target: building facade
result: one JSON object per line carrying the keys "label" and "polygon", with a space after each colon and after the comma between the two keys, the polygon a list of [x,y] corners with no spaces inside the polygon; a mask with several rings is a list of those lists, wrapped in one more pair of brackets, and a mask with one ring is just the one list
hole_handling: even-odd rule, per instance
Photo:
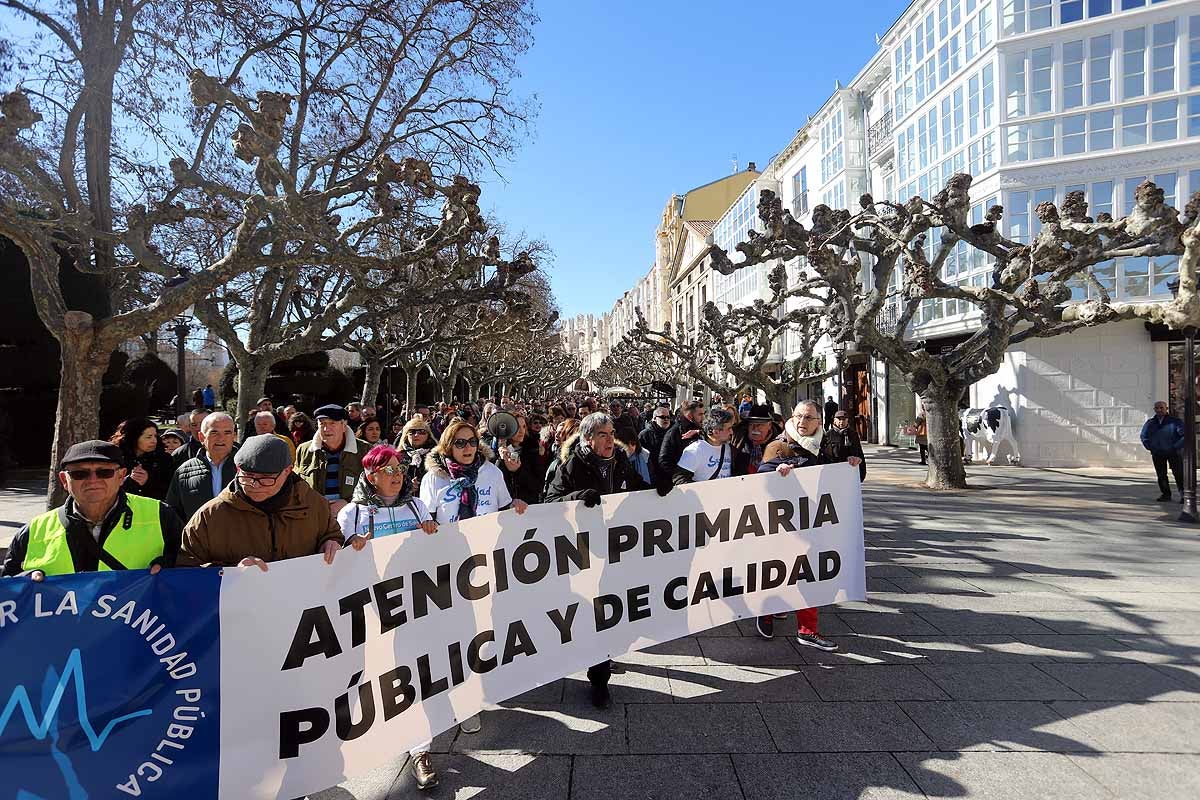
{"label": "building facade", "polygon": [[[854,209],[861,193],[902,201],[914,195],[932,198],[955,172],[971,173],[972,222],[982,222],[987,207],[1003,204],[1006,236],[1029,243],[1040,229],[1034,210],[1044,200],[1061,204],[1068,191],[1084,190],[1093,216],[1104,211],[1118,217],[1130,211],[1136,186],[1149,177],[1165,190],[1166,202],[1179,208],[1200,188],[1200,5],[1193,0],[915,0],[879,40],[879,50],[846,87],[839,85],[755,180],[714,219],[712,240],[739,260],[733,248],[755,229],[758,192],[770,188],[799,221],[809,226],[815,205]],[[971,386],[967,400],[973,408],[1002,403],[1013,408],[1024,462],[1033,465],[1118,465],[1145,460],[1137,435],[1155,399],[1168,399],[1173,413],[1182,415],[1182,345],[1173,334],[1130,321],[1012,347],[1000,372]],[[903,430],[921,410],[904,377],[879,358],[849,358],[834,378],[796,388],[797,398],[835,396],[853,413],[864,440],[911,445]],[[1095,267],[1093,277],[1116,299],[1166,299],[1178,270],[1177,258],[1122,258]],[[908,333],[933,348],[952,347],[979,327],[979,313],[962,301],[938,299],[924,302]],[[715,277],[710,294],[719,305],[737,306],[765,296],[769,264]],[[985,255],[961,243],[945,263],[942,280],[963,285],[984,285],[993,267]],[[803,349],[790,331],[778,348],[778,360],[795,358]],[[1076,301],[1097,290],[1082,279],[1073,286]],[[801,258],[787,267],[793,281],[806,267]],[[940,238],[933,231],[926,239],[931,258]],[[837,360],[826,342],[821,349],[830,368]]]}

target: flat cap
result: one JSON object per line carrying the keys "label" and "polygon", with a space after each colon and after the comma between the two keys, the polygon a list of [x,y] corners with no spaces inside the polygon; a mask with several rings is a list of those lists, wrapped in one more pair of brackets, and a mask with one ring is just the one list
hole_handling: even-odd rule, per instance
{"label": "flat cap", "polygon": [[65,467],[69,464],[90,461],[99,461],[112,463],[121,467],[125,466],[124,457],[120,447],[110,442],[99,440],[91,440],[71,445],[60,461],[60,467]]}
{"label": "flat cap", "polygon": [[834,419],[844,419],[849,417],[848,413],[843,410],[838,410],[834,415]]}
{"label": "flat cap", "polygon": [[287,444],[275,434],[267,433],[248,437],[234,455],[234,464],[245,472],[265,474],[277,474],[292,464],[291,451]]}
{"label": "flat cap", "polygon": [[273,405],[273,400],[266,396],[262,396],[256,401],[256,405],[265,402],[271,402]]}
{"label": "flat cap", "polygon": [[318,420],[324,418],[339,421],[344,421],[349,418],[346,410],[339,405],[335,404],[329,404],[317,408],[314,413],[314,418]]}

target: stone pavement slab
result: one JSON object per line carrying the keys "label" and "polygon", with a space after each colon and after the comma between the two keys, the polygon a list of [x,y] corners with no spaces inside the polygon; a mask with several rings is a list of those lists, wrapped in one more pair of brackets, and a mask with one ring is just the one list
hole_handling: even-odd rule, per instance
{"label": "stone pavement slab", "polygon": [[887,665],[808,666],[801,670],[822,701],[904,700],[943,700],[949,697],[914,665]]}
{"label": "stone pavement slab", "polygon": [[607,710],[597,710],[589,704],[558,704],[554,705],[527,705],[520,708],[500,708],[484,711],[481,717],[482,729],[474,734],[459,733],[452,747],[453,754],[478,750],[485,751],[562,754],[595,753],[627,753],[625,707],[618,704]]}
{"label": "stone pavement slab", "polygon": [[1200,703],[1178,703],[1174,702],[1136,703],[1070,702],[1054,702],[1051,707],[1081,731],[1080,741],[1087,744],[1095,750],[1105,752],[1141,752],[1200,753]]}
{"label": "stone pavement slab", "polygon": [[922,664],[918,668],[955,700],[987,700],[1002,701],[1079,699],[1080,695],[1032,664]]}
{"label": "stone pavement slab", "polygon": [[1074,663],[1070,664],[1042,664],[1037,667],[1088,700],[1173,701],[1185,701],[1196,702],[1200,697],[1179,680],[1150,666],[1141,664],[1093,664]]}
{"label": "stone pavement slab", "polygon": [[800,669],[795,667],[741,666],[722,665],[718,666],[673,667],[669,670],[671,693],[676,703],[704,702],[709,703],[783,702],[816,700],[820,699]]}
{"label": "stone pavement slab", "polygon": [[1064,752],[1080,751],[1091,752],[1093,748],[1078,741],[1078,732],[1046,703],[1033,701],[950,701],[946,702],[900,702],[901,708],[936,745],[936,749],[946,751],[1003,751],[1022,750]]}
{"label": "stone pavement slab", "polygon": [[735,800],[745,797],[756,799],[756,795],[744,795],[730,755],[680,755],[656,756],[653,760],[654,770],[646,770],[647,757],[630,755],[626,756],[585,756],[575,759],[570,796],[571,800],[674,800],[678,798],[717,798]]}
{"label": "stone pavement slab", "polygon": [[628,720],[628,748],[631,753],[651,754],[664,753],[738,753],[775,752],[758,706],[754,704],[693,704],[636,704],[627,706]]}
{"label": "stone pavement slab", "polygon": [[1173,754],[1130,754],[1107,753],[1092,755],[1070,755],[1070,759],[1112,793],[1123,800],[1194,800],[1200,796],[1200,756]]}
{"label": "stone pavement slab", "polygon": [[1093,800],[1115,796],[1063,754],[1028,752],[990,753],[965,752],[950,754],[935,754],[899,753],[896,757],[926,796],[933,798],[957,798],[968,797],[974,800],[1027,800],[1031,798],[1055,798],[1059,800]]}
{"label": "stone pavement slab", "polygon": [[892,752],[933,749],[933,744],[894,702],[808,702],[761,704],[761,712],[777,748],[783,752]]}
{"label": "stone pavement slab", "polygon": [[774,755],[734,755],[733,760],[742,789],[747,799],[762,800],[793,800],[798,797],[807,800],[843,800],[848,797],[863,800],[909,800],[926,797],[890,753],[789,753]]}

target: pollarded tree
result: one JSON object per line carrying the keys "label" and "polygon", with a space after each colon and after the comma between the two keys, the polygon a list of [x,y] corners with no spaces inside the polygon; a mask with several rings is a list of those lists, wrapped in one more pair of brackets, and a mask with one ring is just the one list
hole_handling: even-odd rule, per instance
{"label": "pollarded tree", "polygon": [[[52,463],[69,443],[96,436],[100,377],[118,343],[153,330],[239,276],[258,269],[272,281],[288,282],[297,271],[344,270],[404,277],[409,268],[468,243],[480,230],[477,187],[451,175],[509,155],[529,115],[528,105],[510,95],[516,57],[528,47],[532,17],[522,0],[314,0],[284,9],[241,1],[176,4],[147,0],[78,4],[0,0],[0,7],[45,35],[17,39],[21,55],[11,73],[23,86],[0,99],[0,233],[16,243],[28,260],[39,316],[61,346],[62,372]],[[68,308],[60,282],[73,271],[93,277],[98,294],[114,297],[113,313],[99,316]],[[409,233],[400,248],[382,247],[383,232],[407,215],[410,196],[434,208],[435,224]],[[466,268],[478,257],[472,250],[458,260]],[[137,295],[126,290],[134,286],[158,288]],[[339,308],[313,321],[341,317]]]}
{"label": "pollarded tree", "polygon": [[[828,314],[821,296],[805,283],[789,286],[785,262],[774,264],[768,276],[769,295],[744,306],[727,308],[723,313],[712,300],[703,306],[699,335],[694,343],[672,335],[669,325],[658,331],[650,329],[639,311],[637,324],[631,335],[642,345],[678,359],[687,375],[730,400],[739,390],[758,390],[779,410],[786,411],[801,381],[823,378],[825,370],[814,370],[814,349],[828,329]],[[791,359],[783,355],[789,332],[795,347]]]}
{"label": "pollarded tree", "polygon": [[612,349],[597,369],[586,375],[587,379],[602,387],[622,386],[640,387],[655,383],[677,386],[683,385],[685,378],[680,359],[669,353],[649,347],[631,334],[627,334]]}
{"label": "pollarded tree", "polygon": [[[1138,186],[1135,207],[1128,217],[1114,221],[1106,215],[1091,219],[1082,192],[1069,193],[1060,212],[1052,203],[1041,203],[1036,210],[1043,227],[1030,245],[1014,241],[1001,234],[1002,207],[992,206],[981,222],[969,223],[971,176],[956,173],[931,202],[915,196],[903,204],[877,201],[864,194],[857,213],[817,206],[811,230],[796,221],[771,191],[760,192],[759,215],[765,232],[738,246],[745,258],[735,265],[721,248],[711,248],[712,265],[725,275],[754,264],[805,257],[807,265],[795,283],[828,305],[832,338],[879,354],[904,375],[926,408],[931,461],[925,485],[939,490],[967,486],[959,440],[958,403],[969,385],[998,371],[1009,344],[1030,338],[1054,336],[1115,319],[1138,317],[1178,327],[1200,321],[1200,299],[1196,298],[1195,267],[1200,255],[1199,198],[1193,197],[1182,218],[1163,202],[1163,192],[1150,182]],[[1091,273],[1091,267],[1117,257],[1180,256],[1181,288],[1174,302],[1116,303]],[[963,300],[979,312],[979,327],[968,339],[940,353],[931,353],[911,335],[910,324],[924,301],[935,299]],[[941,280],[942,268],[960,242],[985,254],[994,265],[989,286],[953,285]],[[1071,282],[1085,281],[1096,288],[1096,298],[1072,304]],[[941,233],[935,247],[926,247],[926,238]]]}

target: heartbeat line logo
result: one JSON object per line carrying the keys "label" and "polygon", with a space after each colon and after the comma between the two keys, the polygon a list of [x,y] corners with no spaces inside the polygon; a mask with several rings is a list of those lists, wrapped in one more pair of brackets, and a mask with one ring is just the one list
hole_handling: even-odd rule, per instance
{"label": "heartbeat line logo", "polygon": [[78,721],[89,741],[92,752],[98,752],[117,726],[133,719],[152,714],[152,708],[114,717],[98,733],[88,716],[83,664],[80,650],[76,648],[70,654],[41,720],[39,721],[25,686],[21,685],[16,686],[0,714],[0,736],[4,733],[10,719],[19,709],[31,734],[38,740],[45,740],[53,727],[62,699],[69,685],[74,683]]}

